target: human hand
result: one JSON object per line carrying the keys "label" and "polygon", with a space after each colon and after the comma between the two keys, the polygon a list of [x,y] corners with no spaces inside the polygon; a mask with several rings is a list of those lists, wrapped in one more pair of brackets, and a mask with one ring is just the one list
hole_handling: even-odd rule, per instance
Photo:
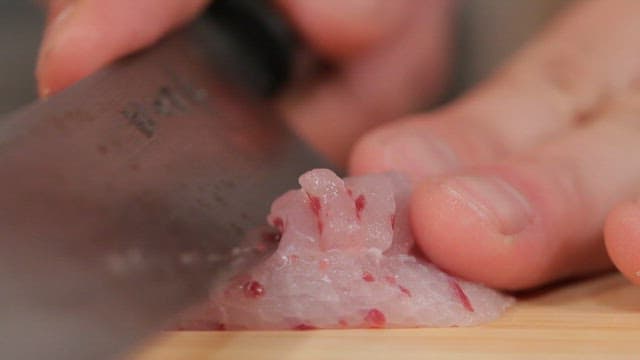
{"label": "human hand", "polygon": [[[450,32],[453,3],[448,0],[276,0],[277,4],[292,21],[314,52],[334,63],[336,71],[316,79],[303,89],[290,90],[277,100],[277,105],[295,129],[318,149],[337,163],[344,163],[351,145],[364,131],[434,100],[443,91],[448,75],[451,43]],[[41,96],[46,96],[64,88],[120,57],[151,44],[173,29],[193,18],[209,3],[205,0],[109,0],[49,0],[48,23],[36,72]]]}
{"label": "human hand", "polygon": [[640,50],[636,44],[640,34],[640,2],[629,0],[593,0],[577,2],[489,79],[452,104],[431,113],[416,115],[374,130],[359,141],[351,157],[351,169],[354,174],[392,170],[398,170],[411,174],[417,185],[412,204],[412,221],[419,244],[432,261],[450,272],[499,288],[518,289],[533,287],[559,279],[589,274],[612,268],[611,260],[633,282],[640,284],[640,158]]}

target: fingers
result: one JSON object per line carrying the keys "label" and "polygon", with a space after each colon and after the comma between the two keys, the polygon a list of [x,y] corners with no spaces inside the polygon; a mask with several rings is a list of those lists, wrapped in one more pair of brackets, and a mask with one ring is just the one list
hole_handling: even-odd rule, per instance
{"label": "fingers", "polygon": [[640,74],[640,61],[636,48],[628,45],[640,36],[640,22],[636,21],[640,10],[640,2],[625,0],[581,1],[535,39],[532,44],[520,52],[490,79],[458,101],[436,113],[422,115],[378,129],[362,138],[355,147],[350,160],[352,173],[357,173],[399,170],[410,174],[417,179],[454,170],[461,167],[494,161],[516,152],[521,151],[573,129],[601,103],[628,91]]}
{"label": "fingers", "polygon": [[[299,132],[338,163],[343,163],[347,151],[356,138],[366,129],[405,112],[423,100],[435,97],[446,80],[449,36],[448,31],[452,11],[451,0],[403,0],[393,1],[375,0],[323,1],[299,0],[279,0],[280,5],[316,52],[337,62],[339,71],[331,76],[312,83],[301,94],[293,91],[280,102],[280,106]],[[51,0],[48,24],[36,72],[41,96],[46,96],[62,89],[118,58],[154,42],[167,32],[190,19],[207,4],[207,0],[163,1],[140,0],[134,2],[123,0],[106,1],[92,0]]]}
{"label": "fingers", "polygon": [[[117,58],[151,44],[167,32],[192,18],[211,1],[209,0],[163,1],[142,0],[133,2],[124,0],[105,1],[91,0],[50,0],[48,21],[37,69],[40,95],[45,95],[60,90]],[[381,0],[364,1],[358,0],[321,2],[306,0],[279,0],[280,5],[290,15],[292,22],[298,25],[310,44],[322,55],[340,59],[361,53],[395,30],[410,9],[405,0],[390,2]]]}
{"label": "fingers", "polygon": [[[640,34],[640,23],[634,20],[640,9],[638,1],[581,1],[489,80],[456,102],[438,112],[414,117],[372,132],[357,144],[352,154],[351,169],[354,173],[398,170],[410,174],[417,183],[429,175],[458,174],[418,186],[412,205],[412,220],[417,240],[432,261],[450,271],[471,279],[506,289],[522,289],[566,277],[602,270],[611,266],[602,241],[602,229],[607,212],[618,203],[635,197],[640,189],[639,158],[628,155],[638,152],[637,107],[637,80],[640,73],[640,62],[635,49],[626,45]],[[624,226],[617,226],[619,219],[614,212],[610,219],[608,242],[613,259],[628,274],[634,273],[638,258],[628,252],[637,242],[620,236],[634,229],[628,219]],[[622,249],[623,255],[612,255]]]}
{"label": "fingers", "polygon": [[605,241],[608,253],[617,268],[631,281],[636,284],[640,285],[640,206],[638,202],[627,202],[617,207],[608,217],[605,226]]}
{"label": "fingers", "polygon": [[[633,96],[630,107],[625,100],[622,106],[598,116],[595,122],[564,136],[493,166],[485,167],[424,184],[416,191],[412,209],[415,232],[420,244],[431,259],[442,267],[467,278],[487,283],[492,286],[509,289],[527,288],[562,278],[599,271],[611,267],[602,240],[602,227],[607,214],[617,203],[636,197],[640,191],[640,157],[631,155],[640,152],[640,96]],[[639,211],[635,208],[621,210],[611,221],[609,234],[612,254],[637,249],[639,244],[628,239],[622,240],[619,235],[638,230],[639,218],[629,223],[629,211]],[[618,255],[617,260],[627,272],[631,271],[628,264],[640,265],[637,253]]]}
{"label": "fingers", "polygon": [[411,11],[410,1],[402,0],[391,1],[385,0],[328,0],[324,1],[310,0],[278,0],[279,5],[286,11],[297,26],[309,44],[317,51],[324,56],[340,60],[358,55],[378,43],[398,29]]}
{"label": "fingers", "polygon": [[94,0],[55,0],[50,5],[48,23],[40,53],[36,75],[38,80],[40,96],[46,96],[71,84],[117,58],[153,43],[170,30],[194,17],[209,2],[205,0],[164,1],[152,0],[112,0],[108,1]]}
{"label": "fingers", "polygon": [[[319,79],[303,89],[297,88],[285,95],[279,104],[286,117],[298,132],[337,164],[344,164],[349,150],[354,142],[364,131],[407,112],[417,106],[433,100],[443,89],[449,73],[452,18],[455,8],[450,0],[401,0],[397,1],[384,1],[385,7],[397,8],[395,14],[386,19],[381,18],[369,24],[369,28],[375,28],[382,22],[398,22],[392,25],[387,24],[375,30],[375,35],[355,36],[360,40],[359,52],[351,52],[347,55],[340,51],[341,38],[348,42],[355,42],[354,38],[347,40],[347,30],[343,35],[327,32],[327,45],[329,35],[336,36],[336,49],[327,51],[343,58],[335,72]],[[344,19],[346,23],[335,27],[345,29],[352,25],[365,27],[361,18],[352,23]],[[326,2],[318,2],[313,6],[320,6]],[[319,25],[314,29],[318,30],[323,27]]]}

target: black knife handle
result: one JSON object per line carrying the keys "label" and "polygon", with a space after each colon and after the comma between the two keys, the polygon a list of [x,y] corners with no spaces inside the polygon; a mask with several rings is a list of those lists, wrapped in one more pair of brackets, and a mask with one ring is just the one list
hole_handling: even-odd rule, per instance
{"label": "black knife handle", "polygon": [[290,27],[287,21],[269,0],[215,0],[208,10],[207,15],[216,25],[219,31],[225,35],[229,40],[227,45],[233,54],[234,63],[224,64],[234,68],[231,72],[237,75],[237,80],[246,84],[248,88],[264,96],[272,96],[276,94],[285,86],[289,79],[294,65],[294,55],[299,43],[294,30]]}

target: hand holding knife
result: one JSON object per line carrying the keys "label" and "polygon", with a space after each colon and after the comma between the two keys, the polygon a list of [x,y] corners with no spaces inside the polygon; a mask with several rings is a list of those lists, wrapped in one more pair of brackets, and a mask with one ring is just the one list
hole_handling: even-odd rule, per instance
{"label": "hand holding knife", "polygon": [[204,298],[216,275],[227,266],[228,253],[246,230],[264,222],[268,203],[281,192],[292,186],[296,176],[305,170],[322,165],[322,161],[280,121],[268,104],[255,94],[271,94],[285,82],[291,65],[290,41],[274,14],[262,1],[217,0],[211,13],[151,48],[120,61],[43,102],[36,103],[0,121],[0,287],[0,305],[5,313],[0,328],[3,356],[12,359],[106,359],[121,353],[131,344],[166,323],[171,316]]}

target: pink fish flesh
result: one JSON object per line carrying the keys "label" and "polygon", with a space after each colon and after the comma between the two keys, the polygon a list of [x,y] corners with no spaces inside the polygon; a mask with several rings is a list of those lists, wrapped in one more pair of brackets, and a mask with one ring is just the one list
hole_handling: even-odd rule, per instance
{"label": "pink fish flesh", "polygon": [[236,253],[247,258],[260,258],[256,265],[246,267],[249,261],[237,260],[241,270],[228,278],[225,285],[212,290],[209,302],[194,315],[182,320],[180,329],[291,329],[304,330],[320,328],[391,328],[465,326],[483,323],[498,318],[514,300],[487,287],[450,276],[429,262],[415,250],[408,215],[409,183],[398,174],[379,174],[341,179],[330,170],[316,169],[302,175],[299,180],[302,189],[289,191],[273,202],[268,222],[279,231],[257,231]]}

